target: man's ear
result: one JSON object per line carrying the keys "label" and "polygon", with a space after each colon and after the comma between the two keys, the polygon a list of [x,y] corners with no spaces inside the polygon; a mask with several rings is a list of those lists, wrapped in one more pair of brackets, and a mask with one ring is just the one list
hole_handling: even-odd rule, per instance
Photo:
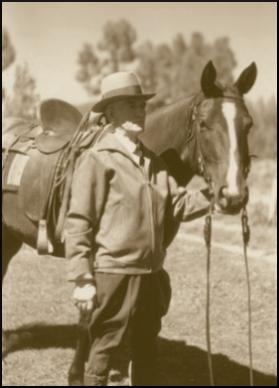
{"label": "man's ear", "polygon": [[105,107],[104,114],[105,117],[107,122],[110,123],[112,123],[113,119],[113,109],[111,104],[109,104],[109,105]]}

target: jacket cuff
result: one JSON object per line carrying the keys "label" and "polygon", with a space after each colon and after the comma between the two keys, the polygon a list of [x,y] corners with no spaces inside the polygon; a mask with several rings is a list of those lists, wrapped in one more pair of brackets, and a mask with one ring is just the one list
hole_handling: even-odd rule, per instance
{"label": "jacket cuff", "polygon": [[92,246],[93,232],[92,228],[91,228],[83,232],[77,233],[66,233],[65,242],[66,258],[70,260],[69,262],[68,275],[67,277],[69,281],[75,281],[82,277],[92,273]]}
{"label": "jacket cuff", "polygon": [[81,281],[88,282],[92,282],[93,284],[93,276],[92,279],[85,279],[87,274],[91,274],[89,260],[84,258],[85,259],[79,259],[77,263],[76,260],[73,259],[69,264],[67,279],[70,282],[83,282]]}

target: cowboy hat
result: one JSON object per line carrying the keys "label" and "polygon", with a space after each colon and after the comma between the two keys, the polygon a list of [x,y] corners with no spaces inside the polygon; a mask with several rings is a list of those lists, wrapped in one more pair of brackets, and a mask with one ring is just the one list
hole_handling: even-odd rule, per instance
{"label": "cowboy hat", "polygon": [[153,97],[155,93],[144,94],[142,90],[141,85],[137,77],[134,73],[128,72],[117,72],[107,76],[102,80],[101,87],[101,100],[94,104],[91,111],[98,113],[104,112],[105,107],[111,102],[117,100],[124,98],[142,98],[147,100]]}

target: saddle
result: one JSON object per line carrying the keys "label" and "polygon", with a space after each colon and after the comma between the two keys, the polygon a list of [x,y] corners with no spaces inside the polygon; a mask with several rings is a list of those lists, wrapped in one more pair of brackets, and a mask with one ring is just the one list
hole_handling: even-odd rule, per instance
{"label": "saddle", "polygon": [[76,108],[64,101],[55,99],[43,101],[39,110],[39,121],[34,123],[28,123],[22,120],[15,120],[14,125],[8,125],[8,129],[4,132],[2,150],[3,190],[17,192],[21,207],[29,219],[38,225],[37,248],[39,254],[53,254],[53,246],[57,243],[63,243],[63,232],[65,219],[69,204],[71,184],[76,160],[83,150],[90,147],[94,142],[100,132],[100,127],[97,120],[88,129],[89,113],[83,116]]}
{"label": "saddle", "polygon": [[51,154],[56,152],[65,147],[69,142],[73,136],[74,133],[77,129],[81,121],[82,117],[81,113],[74,107],[70,104],[61,100],[53,99],[44,101],[40,106],[39,113],[40,121],[44,131],[38,136],[36,138],[36,145],[40,152],[47,154]]}

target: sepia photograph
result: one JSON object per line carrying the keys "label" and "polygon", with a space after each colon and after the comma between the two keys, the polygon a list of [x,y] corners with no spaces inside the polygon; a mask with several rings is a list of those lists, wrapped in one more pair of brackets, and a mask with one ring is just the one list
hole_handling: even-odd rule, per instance
{"label": "sepia photograph", "polygon": [[277,386],[277,2],[4,2],[2,6],[2,386]]}

